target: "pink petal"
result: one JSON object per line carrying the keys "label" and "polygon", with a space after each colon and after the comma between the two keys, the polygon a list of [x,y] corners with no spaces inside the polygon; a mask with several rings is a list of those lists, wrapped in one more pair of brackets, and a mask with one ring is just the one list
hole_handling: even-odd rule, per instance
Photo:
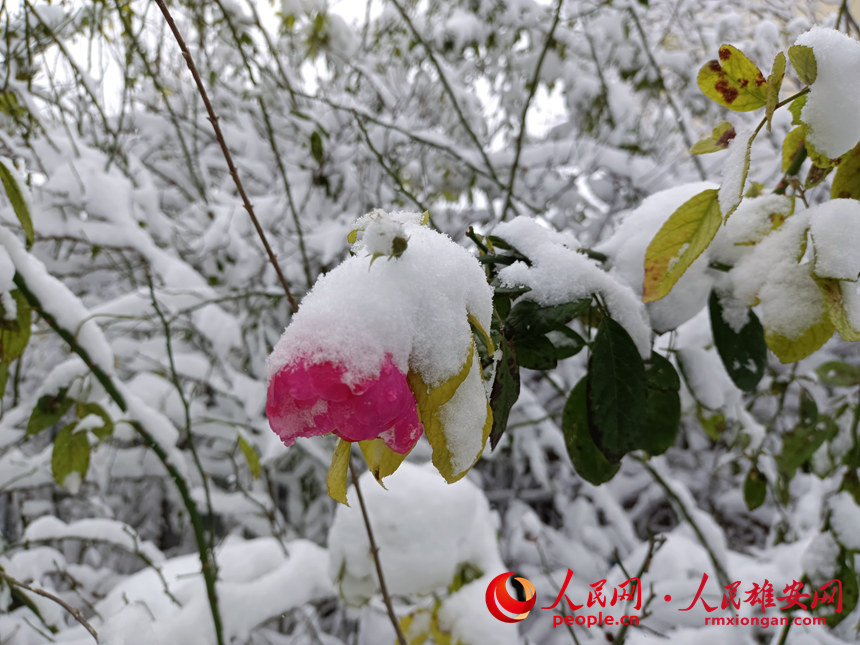
{"label": "pink petal", "polygon": [[302,360],[279,371],[270,382],[266,410],[270,425],[286,445],[291,445],[297,437],[307,437],[333,433],[347,441],[359,441],[380,438],[394,451],[402,454],[411,450],[424,430],[418,418],[416,403],[405,376],[393,363],[390,356],[386,356],[377,376],[362,381],[350,387],[343,383],[344,367],[328,363],[307,365]]}

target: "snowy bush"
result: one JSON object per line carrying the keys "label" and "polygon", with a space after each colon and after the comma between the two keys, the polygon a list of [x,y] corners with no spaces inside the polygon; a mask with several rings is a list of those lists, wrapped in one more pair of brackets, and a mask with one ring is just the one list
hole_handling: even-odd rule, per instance
{"label": "snowy bush", "polygon": [[[426,643],[451,644],[638,642],[851,643],[858,639],[860,471],[860,291],[860,120],[860,31],[845,1],[826,19],[785,3],[628,1],[368,2],[354,17],[322,0],[176,2],[168,9],[189,50],[184,58],[159,2],[25,2],[0,5],[6,71],[0,91],[0,644],[147,644]],[[583,627],[563,620],[601,588],[607,596],[638,577],[642,601],[622,600],[641,625]],[[537,603],[522,622],[501,622],[488,610],[487,589],[507,571],[532,583]],[[760,627],[706,624],[710,616],[758,617],[766,607],[736,600],[771,584],[778,603],[765,614],[824,619],[825,624]]]}

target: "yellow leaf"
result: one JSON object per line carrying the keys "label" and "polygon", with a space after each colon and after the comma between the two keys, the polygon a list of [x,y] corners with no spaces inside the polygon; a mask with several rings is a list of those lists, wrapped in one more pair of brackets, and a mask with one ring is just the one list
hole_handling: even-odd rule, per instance
{"label": "yellow leaf", "polygon": [[860,199],[860,144],[851,151],[843,156],[843,160],[834,176],[831,189],[831,198],[847,198]]}
{"label": "yellow leaf", "polygon": [[394,473],[400,465],[405,459],[408,453],[401,454],[392,450],[386,445],[382,439],[377,438],[372,440],[359,441],[358,444],[371,472],[377,481],[382,485],[382,479]]}
{"label": "yellow leaf", "polygon": [[716,234],[722,222],[722,218],[717,198],[718,189],[709,189],[698,194],[680,206],[667,220],[649,244],[645,257],[645,272],[643,286],[643,301],[647,303],[658,300],[668,294],[674,285],[692,263],[708,246]]}
{"label": "yellow leaf", "polygon": [[766,109],[767,129],[771,131],[771,123],[772,117],[777,105],[779,93],[784,75],[786,63],[785,55],[780,51],[776,57],[773,64],[771,73],[767,80]]}
{"label": "yellow leaf", "polygon": [[709,137],[703,139],[696,143],[690,150],[694,154],[705,154],[720,151],[728,148],[729,142],[736,136],[736,132],[731,123],[724,121],[716,126]]}
{"label": "yellow leaf", "polygon": [[347,480],[349,465],[351,443],[343,440],[339,439],[333,454],[330,468],[328,472],[326,482],[328,489],[328,493],[331,498],[344,505],[349,506],[347,499]]}
{"label": "yellow leaf", "polygon": [[852,327],[844,304],[843,287],[854,288],[854,282],[827,278],[820,278],[813,275],[814,280],[823,294],[829,318],[831,322],[843,340],[850,342],[860,341],[860,332]]}
{"label": "yellow leaf", "polygon": [[798,361],[812,354],[827,342],[831,337],[835,329],[828,315],[824,315],[821,319],[806,330],[797,338],[790,339],[782,335],[766,331],[765,340],[768,346],[782,363],[790,363]]}
{"label": "yellow leaf", "polygon": [[734,111],[752,111],[765,106],[767,102],[767,82],[756,65],[739,50],[730,45],[722,45],[719,50],[719,60],[711,60],[701,68],[697,78],[699,87],[709,98]]}
{"label": "yellow leaf", "polygon": [[[452,453],[448,445],[445,429],[440,413],[442,406],[452,398],[471,371],[476,352],[473,341],[468,355],[460,371],[450,379],[435,388],[431,388],[426,385],[420,375],[412,371],[406,377],[417,401],[419,417],[424,427],[425,435],[432,448],[432,462],[448,483],[453,483],[465,475],[480,455],[480,450],[472,463],[462,471],[455,472],[452,462]],[[488,402],[485,397],[486,417],[482,430],[481,447],[485,445],[492,427],[492,413]]]}
{"label": "yellow leaf", "polygon": [[471,324],[476,328],[483,338],[489,353],[492,357],[495,351],[494,345],[490,336],[482,326],[475,316],[468,314],[468,319]]}
{"label": "yellow leaf", "polygon": [[784,173],[788,171],[804,144],[806,133],[806,125],[801,125],[791,130],[786,136],[783,142],[782,151],[782,172]]}
{"label": "yellow leaf", "polygon": [[420,609],[399,619],[401,630],[406,638],[409,645],[423,645],[431,635],[430,630],[430,619],[429,612],[424,609]]}

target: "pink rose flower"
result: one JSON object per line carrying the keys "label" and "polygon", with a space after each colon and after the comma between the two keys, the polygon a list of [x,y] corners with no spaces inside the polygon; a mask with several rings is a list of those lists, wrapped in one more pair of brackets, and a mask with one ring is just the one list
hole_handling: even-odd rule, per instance
{"label": "pink rose flower", "polygon": [[292,445],[297,437],[310,437],[333,433],[345,441],[354,442],[380,438],[395,453],[406,454],[414,447],[423,432],[423,427],[418,418],[416,401],[405,376],[394,364],[390,355],[386,355],[378,375],[351,385],[344,384],[345,367],[328,362],[308,364],[303,358],[284,367],[273,376],[269,384],[266,411],[270,426],[287,446]]}

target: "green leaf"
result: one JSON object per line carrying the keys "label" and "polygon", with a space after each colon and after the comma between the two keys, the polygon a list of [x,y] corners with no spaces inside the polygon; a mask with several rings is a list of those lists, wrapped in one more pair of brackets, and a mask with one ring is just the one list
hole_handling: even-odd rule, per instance
{"label": "green leaf", "polygon": [[642,423],[646,410],[647,390],[645,368],[636,346],[625,329],[618,323],[607,316],[600,324],[594,342],[588,368],[588,394],[590,430],[595,443],[610,460],[617,460],[631,450],[639,447]]}
{"label": "green leaf", "polygon": [[31,320],[32,316],[31,307],[21,292],[16,289],[9,293],[15,302],[17,313],[16,318],[12,320],[3,320],[0,326],[0,359],[7,364],[20,357],[29,341],[31,333]]}
{"label": "green leaf", "polygon": [[253,447],[243,436],[239,435],[238,438],[238,445],[248,464],[251,473],[254,479],[260,478],[261,470],[261,466],[259,457]]}
{"label": "green leaf", "polygon": [[736,331],[725,321],[723,309],[716,291],[711,292],[709,303],[711,326],[716,348],[728,374],[737,387],[745,391],[754,391],[764,374],[767,358],[767,346],[764,339],[764,330],[758,318],[752,310],[748,309],[748,320],[740,330]]}
{"label": "green leaf", "polygon": [[743,490],[745,502],[749,510],[754,510],[760,507],[764,502],[766,498],[767,488],[767,482],[765,477],[757,467],[751,468],[746,477]]}
{"label": "green leaf", "polygon": [[24,231],[27,242],[27,248],[31,247],[34,241],[34,229],[29,206],[27,200],[24,195],[14,172],[0,158],[0,178],[13,209]]}
{"label": "green leaf", "polygon": [[490,436],[491,447],[495,448],[506,429],[510,412],[519,395],[520,387],[520,379],[518,362],[514,348],[506,338],[502,336],[498,347],[503,353],[497,366],[490,398],[490,402],[493,418],[493,424]]}
{"label": "green leaf", "polygon": [[76,494],[88,470],[90,454],[90,447],[86,432],[74,432],[75,424],[69,424],[58,433],[54,441],[51,463],[53,477],[58,484],[69,490],[72,494]]}
{"label": "green leaf", "polygon": [[803,124],[801,117],[801,113],[804,106],[805,106],[807,95],[804,94],[793,100],[789,106],[789,111],[792,116],[792,125],[799,125]]}
{"label": "green leaf", "polygon": [[310,140],[311,150],[312,156],[317,163],[318,164],[322,164],[324,160],[324,154],[322,140],[320,133],[316,130],[314,130],[311,135]]}
{"label": "green leaf", "polygon": [[645,365],[646,374],[647,396],[645,420],[637,447],[645,450],[651,455],[660,455],[674,444],[680,424],[681,411],[680,394],[680,379],[672,363],[660,354],[652,353],[651,359]]}
{"label": "green leaf", "polygon": [[92,427],[88,428],[100,441],[108,438],[112,435],[114,428],[114,423],[110,415],[106,412],[102,406],[94,402],[87,402],[85,403],[78,403],[76,407],[77,418],[81,420],[91,415],[99,416],[102,420],[102,425],[97,427]]}
{"label": "green leaf", "polygon": [[551,331],[559,330],[566,327],[567,323],[580,316],[587,314],[591,306],[591,297],[551,306],[542,306],[531,300],[519,300],[512,308],[505,321],[505,329],[507,337],[516,339],[539,336]]}
{"label": "green leaf", "polygon": [[721,105],[734,111],[752,111],[765,106],[767,101],[767,82],[758,67],[739,50],[730,45],[722,45],[719,50],[719,60],[708,61],[699,71],[697,80],[700,88],[704,94]]}
{"label": "green leaf", "polygon": [[860,367],[839,361],[830,361],[819,365],[816,369],[816,373],[821,383],[831,386],[842,387],[854,387],[860,384]]}
{"label": "green leaf", "polygon": [[842,161],[837,170],[834,176],[831,188],[831,198],[851,198],[860,200],[860,145],[859,145],[842,157]]}
{"label": "green leaf", "polygon": [[448,593],[452,594],[468,584],[482,577],[485,573],[481,569],[471,562],[464,562],[459,564],[452,580],[448,588]]}
{"label": "green leaf", "polygon": [[336,501],[345,505],[349,506],[347,499],[347,480],[349,465],[351,443],[338,438],[338,441],[332,456],[332,460],[330,468],[327,474],[326,482],[329,496]]}
{"label": "green leaf", "polygon": [[555,358],[561,360],[576,355],[586,344],[585,340],[578,334],[568,327],[564,327],[558,330],[549,332],[546,337],[553,343],[555,351]]}
{"label": "green leaf", "polygon": [[66,412],[70,408],[74,401],[66,396],[67,390],[68,389],[64,388],[55,394],[47,394],[40,397],[37,402],[31,414],[28,424],[26,434],[31,435],[35,434],[55,424]]}
{"label": "green leaf", "polygon": [[736,132],[731,123],[724,121],[716,126],[712,131],[711,135],[697,142],[691,149],[692,154],[704,154],[716,152],[727,149],[731,140],[735,138]]}
{"label": "green leaf", "polygon": [[717,197],[718,189],[709,189],[698,194],[680,206],[666,221],[650,243],[646,251],[644,264],[643,301],[647,303],[661,299],[670,292],[673,286],[694,261],[710,244],[722,224],[722,217]]}
{"label": "green leaf", "polygon": [[801,82],[808,86],[814,83],[817,77],[817,63],[812,48],[800,45],[795,45],[788,48],[788,56]]}
{"label": "green leaf", "polygon": [[[834,612],[826,616],[825,620],[827,627],[832,629],[852,614],[857,606],[860,599],[860,580],[858,580],[858,575],[851,565],[855,558],[854,553],[849,555],[843,552],[840,555],[840,568],[836,575],[835,579],[841,581],[842,585],[842,592],[841,592],[842,604],[841,612]],[[827,609],[830,605],[821,605]]]}
{"label": "green leaf", "polygon": [[832,440],[838,432],[838,426],[831,418],[825,415],[820,415],[814,424],[801,424],[796,428],[786,433],[783,437],[783,443],[782,450],[776,460],[779,471],[789,479],[793,477],[797,469],[810,460],[814,454],[824,442]]}
{"label": "green leaf", "polygon": [[770,132],[772,117],[778,102],[779,93],[784,75],[786,63],[785,55],[780,51],[776,56],[773,64],[771,73],[767,80],[766,111],[767,127]]}
{"label": "green leaf", "polygon": [[717,441],[726,429],[726,422],[724,414],[717,413],[710,416],[706,416],[704,408],[700,405],[697,410],[697,418],[706,434],[714,441]]}
{"label": "green leaf", "polygon": [[545,336],[524,337],[521,341],[515,341],[516,353],[517,359],[520,367],[537,370],[549,370],[555,368],[557,364],[557,360],[555,356],[555,348],[551,341]]}
{"label": "green leaf", "polygon": [[565,404],[562,419],[562,428],[568,453],[577,473],[587,481],[594,485],[599,485],[608,481],[620,470],[620,463],[611,463],[596,445],[590,433],[588,416],[587,383],[587,378],[583,378],[572,390]]}

